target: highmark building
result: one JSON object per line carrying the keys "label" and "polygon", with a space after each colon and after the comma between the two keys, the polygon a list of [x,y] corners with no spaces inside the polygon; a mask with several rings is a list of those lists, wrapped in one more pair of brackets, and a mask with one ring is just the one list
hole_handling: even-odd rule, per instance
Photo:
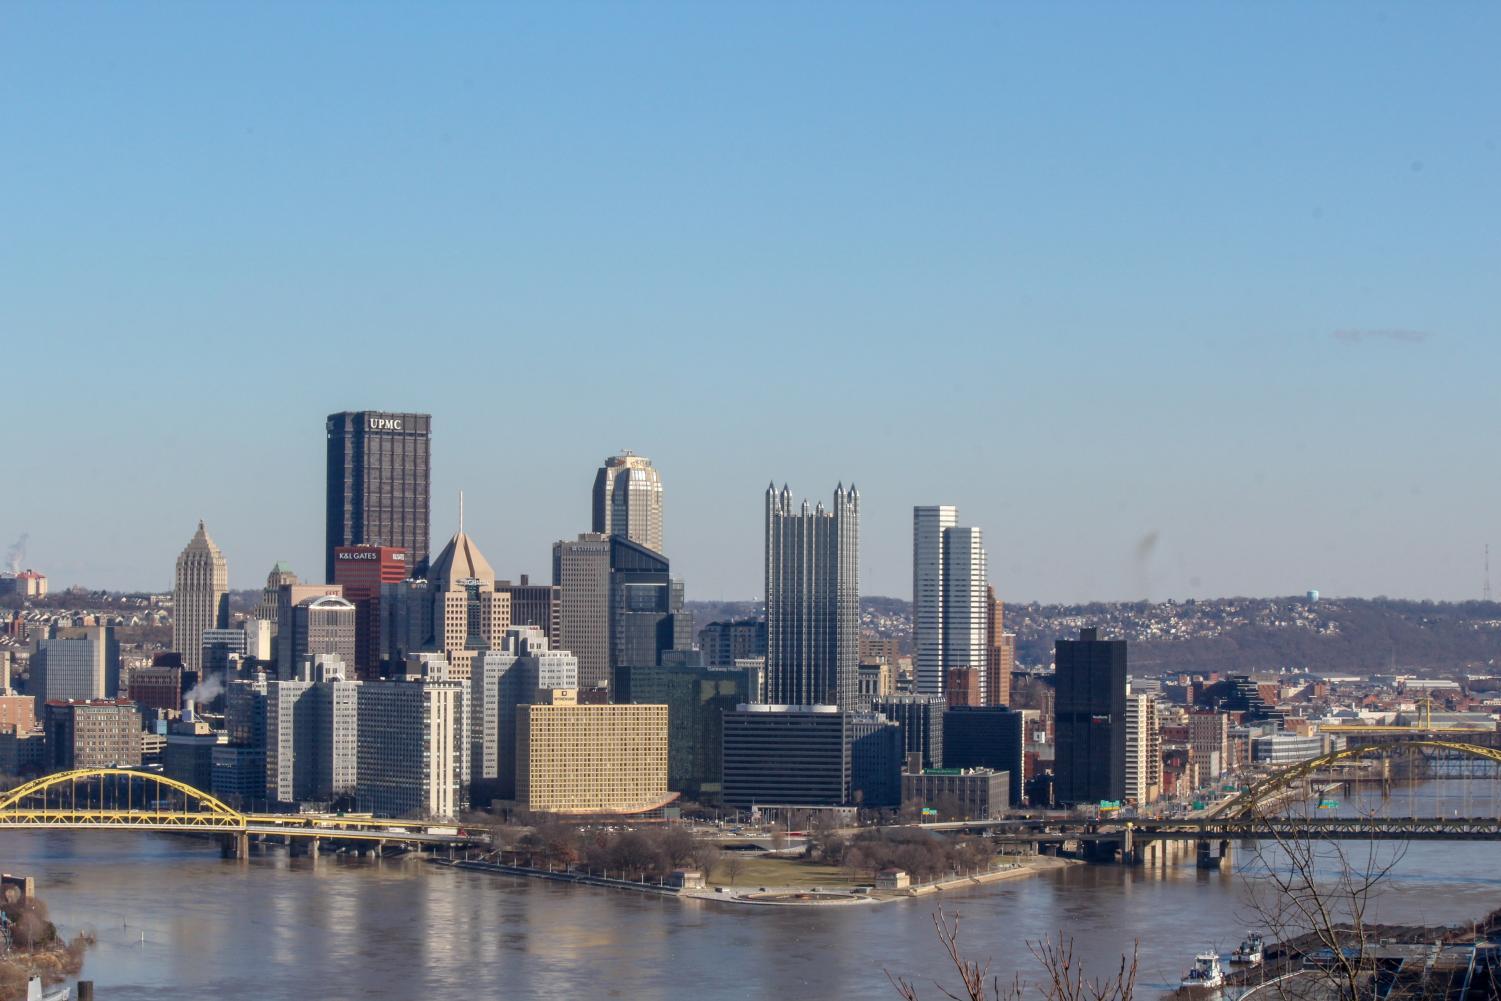
{"label": "highmark building", "polygon": [[335,551],[341,546],[396,546],[406,551],[409,573],[413,578],[427,575],[430,540],[430,414],[363,411],[336,413],[327,417],[327,499],[326,582],[335,580]]}

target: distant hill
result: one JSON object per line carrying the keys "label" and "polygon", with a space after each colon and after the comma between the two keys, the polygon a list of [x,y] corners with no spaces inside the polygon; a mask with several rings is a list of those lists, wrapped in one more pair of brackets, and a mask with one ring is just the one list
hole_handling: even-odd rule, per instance
{"label": "distant hill", "polygon": [[[1076,605],[1006,604],[1005,628],[1017,635],[1017,661],[1028,666],[1051,664],[1054,640],[1074,636],[1082,626],[1098,627],[1102,637],[1128,639],[1132,672],[1211,671],[1244,673],[1292,668],[1324,673],[1371,673],[1395,670],[1439,675],[1501,671],[1501,603],[1324,598],[1312,603],[1301,597],[1237,598],[1158,603],[1095,603]],[[910,602],[897,598],[873,596],[861,598],[862,627],[877,636],[910,639]],[[698,626],[724,618],[762,615],[759,602],[689,602]]]}

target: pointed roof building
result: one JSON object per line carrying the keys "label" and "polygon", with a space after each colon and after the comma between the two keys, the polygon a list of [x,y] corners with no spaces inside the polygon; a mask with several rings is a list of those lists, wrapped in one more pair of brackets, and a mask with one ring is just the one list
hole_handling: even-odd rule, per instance
{"label": "pointed roof building", "polygon": [[226,628],[229,620],[227,564],[222,552],[207,533],[204,522],[200,519],[196,532],[177,559],[174,586],[173,644],[188,670],[199,671],[202,667],[202,634],[205,629]]}
{"label": "pointed roof building", "polygon": [[490,564],[465,532],[460,529],[450,540],[432,563],[428,578],[441,590],[453,590],[458,581],[477,580],[493,589],[496,577]]}

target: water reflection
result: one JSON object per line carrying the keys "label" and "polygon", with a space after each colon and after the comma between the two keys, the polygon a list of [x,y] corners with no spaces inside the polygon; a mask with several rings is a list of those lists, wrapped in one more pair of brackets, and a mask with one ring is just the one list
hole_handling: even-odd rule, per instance
{"label": "water reflection", "polygon": [[[883,970],[928,980],[946,974],[930,921],[935,898],[858,908],[739,909],[441,869],[416,862],[289,861],[279,853],[226,863],[206,841],[122,832],[0,833],[0,869],[33,873],[64,930],[93,927],[100,937],[86,969],[109,1001],[158,998],[168,991],[193,988],[225,1001],[323,996],[385,999],[506,997],[757,998],[892,997]],[[976,956],[990,956],[1001,978],[1034,969],[1025,942],[1064,930],[1075,936],[1077,954],[1093,965],[1111,966],[1140,940],[1142,985],[1166,989],[1176,984],[1194,951],[1211,946],[1228,952],[1251,924],[1244,877],[1236,870],[1200,872],[1188,853],[1175,866],[1152,868],[1086,867],[945,895],[944,905],[964,921],[964,941]],[[1372,913],[1376,921],[1462,923],[1501,905],[1493,844],[1415,843]]]}

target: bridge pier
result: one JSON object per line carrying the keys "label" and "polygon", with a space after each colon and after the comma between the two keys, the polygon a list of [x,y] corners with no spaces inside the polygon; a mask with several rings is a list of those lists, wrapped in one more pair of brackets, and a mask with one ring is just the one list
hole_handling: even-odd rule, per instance
{"label": "bridge pier", "polygon": [[223,835],[220,839],[221,857],[227,859],[246,859],[249,855],[249,834],[242,831],[236,833]]}
{"label": "bridge pier", "polygon": [[1230,841],[1226,839],[1219,840],[1219,855],[1213,854],[1210,839],[1201,839],[1196,842],[1197,853],[1196,866],[1201,869],[1218,869],[1222,867],[1229,854],[1230,848]]}
{"label": "bridge pier", "polygon": [[290,857],[305,857],[316,859],[319,854],[318,837],[293,837],[289,835],[287,839]]}

